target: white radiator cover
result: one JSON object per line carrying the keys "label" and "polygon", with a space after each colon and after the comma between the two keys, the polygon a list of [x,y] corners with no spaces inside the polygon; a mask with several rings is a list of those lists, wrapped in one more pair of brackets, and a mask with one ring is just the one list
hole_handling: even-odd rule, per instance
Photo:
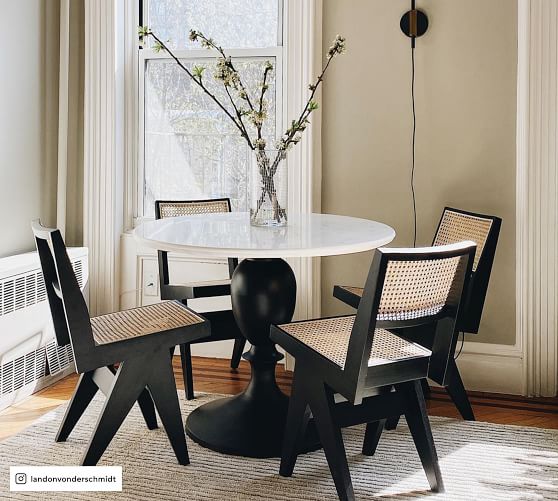
{"label": "white radiator cover", "polygon": [[[36,251],[0,259],[0,410],[51,384],[66,375],[75,371],[72,352],[70,346],[58,347],[55,340],[52,321],[38,255]],[[69,248],[68,253],[81,289],[87,298],[88,264],[88,248]]]}

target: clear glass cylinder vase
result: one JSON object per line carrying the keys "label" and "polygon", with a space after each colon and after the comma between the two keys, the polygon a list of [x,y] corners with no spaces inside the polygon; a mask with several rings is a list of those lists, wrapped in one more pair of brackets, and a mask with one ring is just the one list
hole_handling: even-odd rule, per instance
{"label": "clear glass cylinder vase", "polygon": [[285,226],[287,222],[288,180],[286,157],[286,151],[265,149],[253,151],[251,155],[250,178],[250,223],[255,226]]}

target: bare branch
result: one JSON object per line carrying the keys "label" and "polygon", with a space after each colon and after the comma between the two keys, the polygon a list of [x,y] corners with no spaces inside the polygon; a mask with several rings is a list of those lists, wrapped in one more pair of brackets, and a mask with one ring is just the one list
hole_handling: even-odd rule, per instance
{"label": "bare branch", "polygon": [[253,150],[255,149],[242,124],[239,124],[236,119],[217,98],[217,97],[208,90],[202,82],[201,78],[197,79],[191,72],[168,47],[165,43],[156,36],[153,32],[150,31],[145,34],[152,37],[161,46],[162,50],[166,51],[173,59],[182,70],[186,72],[191,79],[205,92],[234,123],[248,143],[249,147]]}

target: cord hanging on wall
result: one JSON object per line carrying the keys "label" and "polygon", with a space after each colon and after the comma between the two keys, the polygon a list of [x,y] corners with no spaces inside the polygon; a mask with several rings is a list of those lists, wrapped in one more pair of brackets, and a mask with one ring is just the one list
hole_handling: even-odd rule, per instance
{"label": "cord hanging on wall", "polygon": [[413,210],[413,246],[416,247],[417,233],[417,220],[416,201],[414,184],[415,162],[416,115],[415,104],[415,61],[414,54],[416,38],[424,35],[428,28],[428,18],[424,12],[416,9],[415,0],[411,0],[411,10],[407,11],[401,18],[400,23],[400,28],[405,35],[411,38],[411,63],[412,67],[411,84],[412,112],[413,119],[412,140],[412,160],[410,186],[411,187]]}

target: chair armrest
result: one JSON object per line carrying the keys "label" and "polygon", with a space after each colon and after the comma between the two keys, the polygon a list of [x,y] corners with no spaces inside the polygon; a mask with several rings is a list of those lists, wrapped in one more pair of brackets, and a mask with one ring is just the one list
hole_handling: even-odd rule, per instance
{"label": "chair armrest", "polygon": [[347,286],[335,285],[333,291],[333,296],[338,299],[342,301],[348,305],[356,309],[358,308],[362,295],[363,289],[351,286]]}
{"label": "chair armrest", "polygon": [[181,284],[173,284],[163,285],[161,288],[161,299],[176,299],[180,300],[220,296],[226,296],[231,294],[230,285],[230,279],[222,279],[224,280],[219,280],[192,282]]}

